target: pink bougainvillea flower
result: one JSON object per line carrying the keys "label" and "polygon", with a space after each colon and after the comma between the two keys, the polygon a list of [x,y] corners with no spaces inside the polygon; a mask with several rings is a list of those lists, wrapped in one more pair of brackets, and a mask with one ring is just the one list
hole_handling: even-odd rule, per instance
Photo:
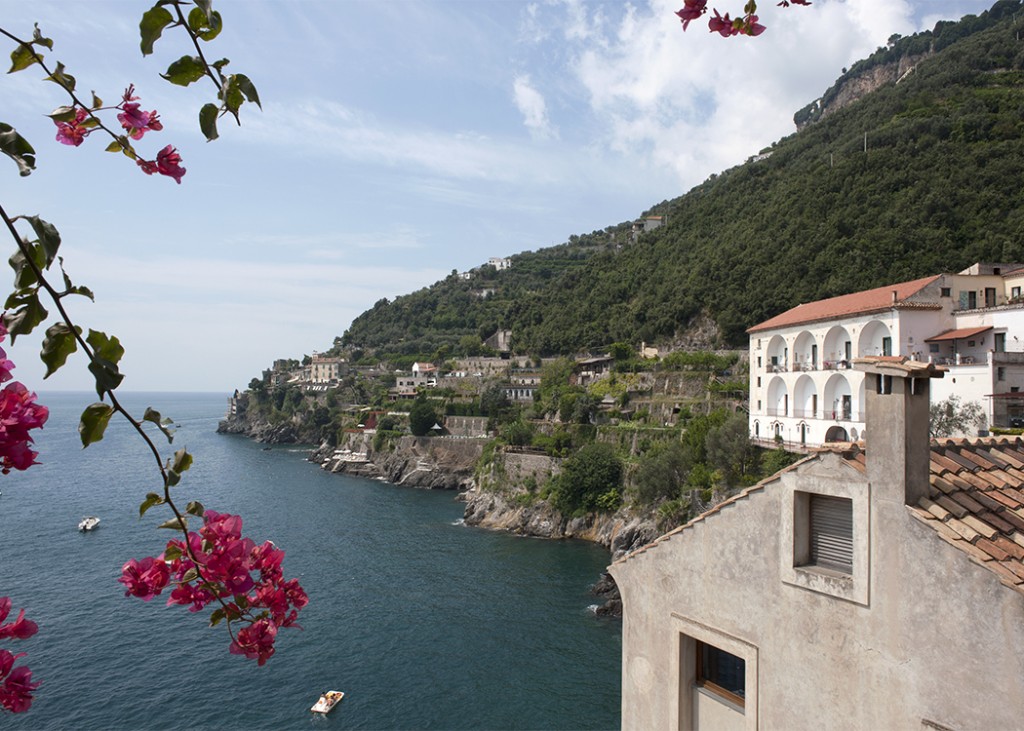
{"label": "pink bougainvillea flower", "polygon": [[724,37],[730,37],[739,33],[728,13],[723,16],[715,9],[714,12],[714,17],[709,20],[709,28],[710,32],[717,32]]}
{"label": "pink bougainvillea flower", "polygon": [[136,160],[137,165],[148,175],[152,175],[158,172],[158,168],[155,161],[148,161],[140,158]]}
{"label": "pink bougainvillea flower", "polygon": [[131,138],[137,140],[142,139],[146,131],[158,131],[163,129],[162,124],[158,118],[158,114],[155,110],[148,112],[141,110],[138,103],[131,102],[123,104],[122,111],[117,116],[118,120]]}
{"label": "pink bougainvillea flower", "polygon": [[33,698],[32,692],[40,686],[41,682],[32,682],[30,669],[23,665],[13,669],[0,686],[0,705],[13,713],[25,712],[30,708]]}
{"label": "pink bougainvillea flower", "polygon": [[765,26],[758,22],[758,15],[750,14],[743,18],[743,23],[739,31],[740,33],[751,36],[757,36],[764,32]]}
{"label": "pink bougainvillea flower", "polygon": [[182,178],[186,172],[186,169],[180,166],[181,160],[180,155],[173,146],[167,145],[157,154],[157,170],[160,174],[174,178],[179,185]]}
{"label": "pink bougainvillea flower", "polygon": [[90,129],[81,125],[89,115],[84,108],[78,107],[75,110],[75,116],[73,120],[65,122],[54,120],[54,122],[57,127],[56,140],[66,145],[77,146],[81,145],[85,138],[90,133]]}
{"label": "pink bougainvillea flower", "polygon": [[131,559],[122,566],[122,577],[118,579],[119,583],[123,583],[127,588],[124,596],[135,596],[147,601],[160,594],[167,585],[170,577],[170,572],[166,562],[158,558],[147,557],[139,561]]}
{"label": "pink bougainvillea flower", "polygon": [[706,8],[707,0],[684,0],[684,7],[675,13],[681,20],[684,31],[687,29],[690,22],[698,18],[706,12]]}
{"label": "pink bougainvillea flower", "polygon": [[[19,639],[26,639],[36,634],[38,630],[37,624],[31,620],[25,619],[25,610],[21,609],[16,620],[8,624],[0,625],[0,639],[14,638]],[[8,598],[8,607],[11,601]],[[1,622],[4,617],[0,617]]]}
{"label": "pink bougainvillea flower", "polygon": [[236,639],[232,641],[229,650],[232,654],[242,654],[251,659],[256,658],[260,667],[275,653],[274,642],[276,638],[277,628],[273,623],[265,619],[261,619],[238,631]]}
{"label": "pink bougainvillea flower", "polygon": [[0,391],[0,469],[5,475],[12,469],[25,470],[35,462],[36,453],[27,446],[33,441],[28,430],[42,427],[48,417],[48,410],[45,406],[35,403],[36,395],[19,382],[11,382]]}

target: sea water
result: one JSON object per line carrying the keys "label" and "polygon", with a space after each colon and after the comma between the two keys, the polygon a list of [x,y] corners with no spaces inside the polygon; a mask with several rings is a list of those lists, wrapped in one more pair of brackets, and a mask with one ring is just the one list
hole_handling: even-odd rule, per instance
{"label": "sea water", "polygon": [[[284,575],[299,578],[311,600],[299,617],[304,630],[280,630],[276,654],[264,667],[228,652],[229,637],[223,627],[209,628],[205,616],[157,598],[148,603],[126,596],[117,580],[124,560],[158,554],[172,533],[155,527],[170,517],[166,507],[154,507],[140,521],[138,507],[147,492],[160,492],[159,474],[139,438],[115,417],[103,441],[82,450],[76,428],[78,413],[95,398],[87,394],[43,394],[52,416],[36,440],[41,465],[0,478],[0,591],[40,626],[37,636],[25,641],[3,641],[0,646],[29,653],[23,660],[42,683],[30,712],[14,715],[0,711],[0,727],[15,729],[574,729],[618,728],[621,634],[618,622],[595,617],[588,588],[608,562],[608,552],[587,543],[528,539],[463,526],[453,492],[417,490],[322,472],[299,447],[275,446],[269,450],[245,438],[214,433],[227,404],[225,394],[127,394],[122,398],[135,414],[150,406],[175,419],[178,429],[172,446],[153,428],[165,455],[185,446],[196,461],[174,493],[182,503],[197,499],[210,509],[243,515],[245,534],[258,542],[271,539],[286,552]],[[329,716],[310,714],[309,707],[327,689],[343,690],[347,697]],[[100,527],[86,534],[76,526],[85,514],[101,517]]]}

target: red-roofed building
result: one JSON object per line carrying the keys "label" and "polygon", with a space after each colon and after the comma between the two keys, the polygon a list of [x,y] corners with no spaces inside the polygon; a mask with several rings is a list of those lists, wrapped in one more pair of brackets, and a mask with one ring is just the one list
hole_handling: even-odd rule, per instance
{"label": "red-roofed building", "polygon": [[854,441],[864,437],[864,377],[849,368],[853,358],[885,355],[904,356],[948,367],[950,377],[935,385],[931,395],[936,402],[955,394],[964,402],[979,402],[986,416],[986,425],[1008,426],[1011,419],[1024,417],[1024,397],[1004,397],[1024,390],[1024,271],[1021,264],[977,264],[957,274],[943,274],[803,304],[750,328],[750,437],[768,446],[780,438],[787,447],[796,451],[835,441]]}

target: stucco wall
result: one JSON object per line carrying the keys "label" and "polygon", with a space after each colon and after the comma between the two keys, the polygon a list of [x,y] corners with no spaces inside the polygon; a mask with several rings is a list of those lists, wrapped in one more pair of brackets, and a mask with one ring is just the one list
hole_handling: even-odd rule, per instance
{"label": "stucco wall", "polygon": [[[756,658],[755,688],[747,687],[747,729],[851,728],[856,729],[920,728],[923,719],[955,729],[1019,729],[1024,710],[1024,598],[910,516],[901,499],[883,486],[870,486],[863,474],[846,465],[824,465],[826,469],[798,468],[667,539],[610,567],[624,601],[622,729],[661,729],[690,727],[684,710],[693,687],[682,679],[693,659],[680,656],[681,627],[700,625],[753,648]],[[812,491],[832,481],[868,495],[872,525],[853,528],[869,546],[867,603],[844,600],[782,581],[783,528],[785,484]]]}

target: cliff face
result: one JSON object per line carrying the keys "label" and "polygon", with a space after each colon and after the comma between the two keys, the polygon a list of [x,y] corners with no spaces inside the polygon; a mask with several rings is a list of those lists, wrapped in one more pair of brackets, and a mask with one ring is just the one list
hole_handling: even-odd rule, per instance
{"label": "cliff face", "polygon": [[310,460],[318,463],[327,471],[384,480],[394,484],[420,488],[466,490],[473,485],[475,464],[481,455],[484,441],[478,440],[457,440],[406,436],[388,444],[386,449],[374,452],[372,435],[353,433],[338,448],[323,446],[311,454]]}
{"label": "cliff face", "polygon": [[845,74],[821,97],[798,112],[793,118],[798,130],[823,119],[875,91],[884,85],[897,83],[913,70],[917,64],[934,54],[930,52],[904,56],[894,62],[879,64],[856,74]]}
{"label": "cliff face", "polygon": [[245,416],[230,415],[218,423],[217,433],[236,434],[247,436],[259,442],[273,444],[297,443],[307,441],[302,438],[302,432],[299,426],[290,422],[286,422],[274,425],[262,419],[256,419]]}
{"label": "cliff face", "polygon": [[543,501],[524,504],[512,497],[504,494],[473,489],[466,494],[466,507],[464,518],[466,524],[496,530],[502,530],[522,535],[552,539],[574,538],[591,541],[606,547],[611,551],[613,560],[653,540],[660,535],[653,518],[630,516],[622,513],[610,514],[592,514],[576,518],[567,518]]}

